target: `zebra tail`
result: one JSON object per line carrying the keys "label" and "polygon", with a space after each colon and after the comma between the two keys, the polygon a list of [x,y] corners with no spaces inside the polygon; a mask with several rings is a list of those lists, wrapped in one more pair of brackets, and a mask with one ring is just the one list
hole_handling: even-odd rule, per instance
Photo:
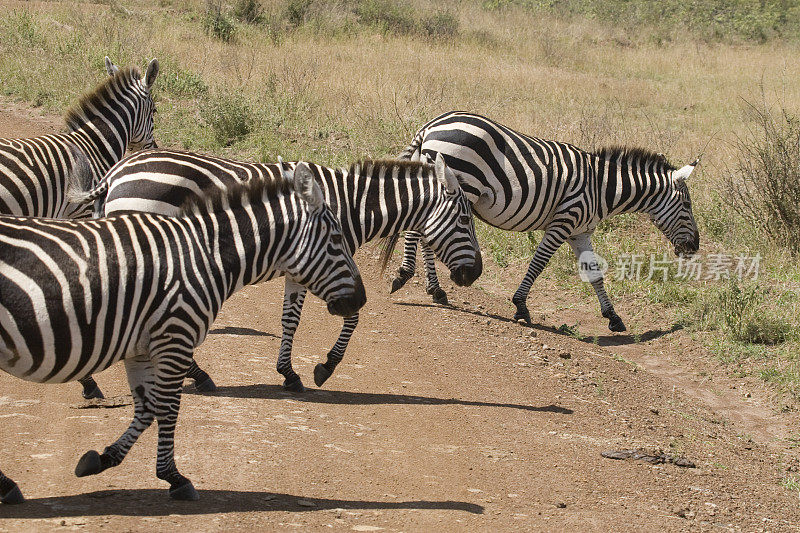
{"label": "zebra tail", "polygon": [[93,179],[93,174],[85,153],[76,147],[71,147],[73,163],[71,172],[67,177],[66,197],[69,202],[82,205],[93,203],[100,198],[104,198],[108,190],[108,181],[104,180],[92,189],[90,189]]}
{"label": "zebra tail", "polygon": [[381,252],[380,257],[381,275],[385,272],[386,268],[399,240],[400,234],[397,233],[381,239]]}
{"label": "zebra tail", "polygon": [[397,159],[404,160],[420,160],[421,155],[420,150],[424,135],[423,130],[419,130],[415,135],[412,141],[403,151],[398,154]]}

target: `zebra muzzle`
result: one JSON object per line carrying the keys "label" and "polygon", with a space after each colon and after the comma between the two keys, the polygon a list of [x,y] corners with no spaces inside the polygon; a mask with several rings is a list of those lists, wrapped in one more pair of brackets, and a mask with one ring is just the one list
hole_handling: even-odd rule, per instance
{"label": "zebra muzzle", "polygon": [[481,254],[478,253],[474,262],[470,265],[463,265],[451,270],[450,279],[459,286],[468,286],[478,279],[482,273],[482,261]]}
{"label": "zebra muzzle", "polygon": [[361,277],[357,276],[355,279],[355,286],[352,293],[337,297],[328,302],[327,306],[329,313],[339,316],[348,317],[356,314],[361,307],[366,303],[366,292]]}

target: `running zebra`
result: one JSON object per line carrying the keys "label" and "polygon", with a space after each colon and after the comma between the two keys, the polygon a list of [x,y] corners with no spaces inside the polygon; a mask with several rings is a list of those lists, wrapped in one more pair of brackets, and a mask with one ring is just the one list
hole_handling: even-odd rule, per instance
{"label": "running zebra", "polygon": [[[538,139],[516,132],[485,117],[465,112],[449,112],[434,119],[422,127],[399,157],[405,159],[443,156],[447,165],[461,175],[463,189],[477,216],[492,226],[511,231],[544,230],[544,235],[512,300],[516,308],[514,319],[531,323],[526,302],[531,286],[557,249],[566,241],[570,244],[581,268],[594,288],[600,303],[602,316],[608,319],[610,331],[625,331],[625,324],[616,313],[604,287],[602,272],[598,269],[590,238],[597,225],[605,218],[622,213],[645,212],[673,244],[677,255],[696,253],[699,247],[699,233],[692,213],[690,196],[686,181],[699,160],[679,169],[671,165],[663,155],[637,148],[613,147],[590,153],[566,143]],[[394,293],[414,275],[417,244],[422,236],[410,231],[406,236],[404,259],[390,290]],[[433,259],[423,243],[427,291],[439,303],[447,303],[446,293],[439,287]]]}
{"label": "running zebra", "polygon": [[152,59],[143,78],[138,68],[119,69],[107,56],[104,63],[110,77],[93,91],[85,95],[66,114],[67,133],[20,139],[0,139],[0,214],[63,218],[84,218],[91,215],[91,206],[77,205],[66,200],[66,192],[73,182],[84,188],[93,186],[110,168],[124,156],[126,149],[136,150],[156,147],[153,137],[153,116],[155,108],[150,92],[159,71],[158,60]]}
{"label": "running zebra", "polygon": [[[346,248],[351,255],[365,242],[378,238],[391,238],[383,254],[385,265],[400,232],[407,230],[419,231],[451,272],[451,279],[459,285],[469,285],[482,273],[481,253],[476,241],[470,207],[453,172],[438,158],[434,165],[403,161],[365,161],[340,170],[314,165],[309,166],[324,193],[325,200],[340,220]],[[110,171],[98,188],[80,196],[84,202],[98,201],[98,211],[107,214],[141,211],[170,214],[183,202],[208,187],[226,188],[260,175],[277,175],[283,163],[267,165],[232,161],[216,157],[166,150],[140,152],[125,159]],[[284,388],[301,393],[305,386],[292,368],[291,353],[294,334],[298,326],[306,291],[288,276],[286,280],[282,324],[283,332],[277,369],[285,378]],[[329,378],[343,357],[350,338],[358,322],[358,315],[345,318],[343,328],[325,363],[316,365],[314,372],[315,383],[320,386]],[[214,390],[214,384],[205,372],[194,366],[189,373],[200,390]],[[84,383],[85,387],[93,387],[93,383]]]}
{"label": "running zebra", "polygon": [[[157,477],[170,483],[170,497],[189,501],[199,498],[190,481],[179,473],[174,461],[174,435],[184,377],[196,348],[204,339],[223,302],[242,286],[284,274],[327,302],[329,312],[348,317],[365,303],[364,288],[351,255],[342,243],[341,225],[328,207],[307,163],[298,163],[292,176],[253,180],[189,200],[177,218],[140,213],[89,221],[0,217],[0,369],[25,380],[43,383],[60,383],[88,376],[124,359],[135,408],[134,419],[123,435],[100,454],[89,450],[74,469],[78,477],[97,474],[120,463],[141,434],[155,419],[158,423]],[[0,472],[0,502],[19,503],[24,500],[16,484]]]}

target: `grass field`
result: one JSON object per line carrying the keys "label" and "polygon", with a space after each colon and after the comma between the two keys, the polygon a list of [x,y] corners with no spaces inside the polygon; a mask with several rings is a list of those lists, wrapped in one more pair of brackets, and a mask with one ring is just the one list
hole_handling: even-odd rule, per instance
{"label": "grass field", "polygon": [[[789,125],[800,115],[800,57],[796,40],[799,12],[793,2],[663,2],[661,11],[647,11],[653,2],[609,2],[604,12],[589,2],[365,0],[310,0],[218,2],[145,0],[103,3],[57,2],[7,2],[0,18],[0,90],[9,96],[58,113],[104,77],[103,58],[107,54],[119,65],[144,65],[147,58],[157,57],[163,66],[157,84],[156,136],[160,145],[259,160],[302,159],[337,166],[362,157],[393,155],[403,148],[419,125],[442,112],[457,109],[478,112],[534,136],[571,142],[587,150],[610,144],[638,145],[667,154],[677,166],[704,155],[690,185],[702,238],[702,253],[761,256],[759,280],[735,284],[726,280],[610,281],[611,298],[625,294],[662,308],[689,329],[736,372],[758,375],[795,400],[800,399],[800,262],[790,249],[768,240],[726,198],[726,182],[739,180],[743,147],[758,142],[761,134],[754,110],[768,111]],[[643,218],[627,215],[603,224],[594,240],[597,252],[608,259],[635,252],[649,258],[671,253],[665,239]],[[529,257],[538,237],[505,233],[481,225],[481,242],[499,265]],[[570,249],[561,249],[545,273],[588,295],[577,283]]]}

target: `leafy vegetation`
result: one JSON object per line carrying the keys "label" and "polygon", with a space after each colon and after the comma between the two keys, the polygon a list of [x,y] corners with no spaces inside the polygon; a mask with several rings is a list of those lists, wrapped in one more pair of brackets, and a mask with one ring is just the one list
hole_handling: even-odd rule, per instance
{"label": "leafy vegetation", "polygon": [[779,36],[796,36],[800,30],[800,3],[796,0],[704,0],[698,1],[676,0],[609,0],[602,2],[587,0],[486,0],[482,3],[486,9],[494,10],[518,7],[532,11],[553,13],[562,17],[587,17],[609,24],[620,25],[630,30],[648,27],[650,35],[661,39],[684,38],[689,34],[703,39],[716,40],[741,39],[760,42]]}
{"label": "leafy vegetation", "polygon": [[[727,280],[676,281],[672,265],[668,279],[621,279],[612,271],[606,288],[614,301],[652,307],[688,328],[734,370],[756,375],[783,391],[798,390],[800,264],[790,228],[797,228],[790,200],[797,182],[800,98],[795,2],[734,0],[725,10],[718,0],[694,0],[585,2],[373,0],[205,0],[145,2],[147,9],[131,9],[121,0],[111,8],[54,2],[36,3],[0,14],[0,92],[58,114],[105,77],[102,58],[108,54],[117,64],[144,66],[150,57],[159,57],[162,71],[156,83],[156,134],[160,145],[265,161],[304,159],[335,166],[365,157],[384,157],[401,151],[419,126],[448,109],[466,109],[485,114],[517,130],[589,149],[615,144],[640,145],[666,154],[678,165],[692,160],[709,143],[702,162],[689,183],[702,239],[701,251],[763,256],[760,278],[736,285]],[[624,254],[642,254],[644,273],[671,248],[649,221],[637,215],[622,215],[601,223],[593,239],[595,250],[612,264]],[[533,254],[542,233],[511,233],[478,223],[479,239],[487,255],[517,282]],[[592,286],[577,282],[573,252],[565,245],[555,255],[542,275],[594,303]],[[746,204],[738,203],[728,186],[728,177],[744,188]],[[741,106],[741,101],[768,100],[779,100],[779,106]]]}

